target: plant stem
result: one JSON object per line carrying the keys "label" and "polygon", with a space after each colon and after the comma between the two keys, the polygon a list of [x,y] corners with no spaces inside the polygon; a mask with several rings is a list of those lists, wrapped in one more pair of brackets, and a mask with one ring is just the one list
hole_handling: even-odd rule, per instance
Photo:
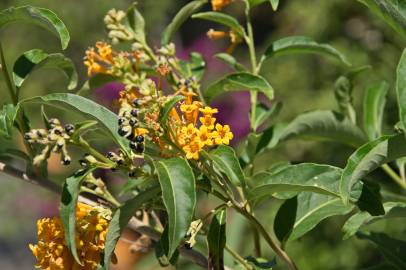
{"label": "plant stem", "polygon": [[380,167],[391,177],[392,181],[393,180],[403,189],[406,191],[406,182],[403,181],[398,175],[388,164],[385,164]]}
{"label": "plant stem", "polygon": [[240,263],[248,270],[252,270],[253,269],[251,265],[248,264],[244,258],[243,258],[229,246],[226,243],[225,248],[225,250]]}
{"label": "plant stem", "polygon": [[80,137],[78,142],[74,142],[73,144],[82,148],[97,159],[101,161],[110,167],[113,167],[115,164],[110,160],[102,154],[95,149],[89,145],[89,143],[85,141],[82,137]]}
{"label": "plant stem", "polygon": [[4,53],[1,42],[0,43],[0,51],[1,69],[3,72],[4,77],[7,85],[7,88],[12,99],[13,104],[16,105],[17,105],[18,101],[18,97],[17,96],[10,77],[5,59],[4,54]]}

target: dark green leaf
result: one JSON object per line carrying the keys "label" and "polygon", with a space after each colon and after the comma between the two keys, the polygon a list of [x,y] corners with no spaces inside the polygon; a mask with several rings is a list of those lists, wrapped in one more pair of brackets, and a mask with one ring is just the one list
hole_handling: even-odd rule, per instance
{"label": "dark green leaf", "polygon": [[253,268],[253,270],[270,270],[276,265],[276,261],[275,259],[271,261],[267,260],[263,258],[257,258],[250,256],[249,256],[245,258],[249,264],[251,264]]}
{"label": "dark green leaf", "polygon": [[229,15],[219,12],[210,11],[208,12],[203,12],[192,15],[193,20],[194,19],[201,19],[215,22],[224,25],[228,27],[241,37],[244,36],[244,29],[237,20],[233,17]]}
{"label": "dark green leaf", "polygon": [[315,140],[325,140],[338,142],[352,146],[357,147],[367,141],[363,133],[358,127],[351,123],[349,119],[344,117],[340,114],[332,111],[313,111],[300,115],[286,126],[279,136],[279,141],[296,138],[303,138]]}
{"label": "dark green leaf", "polygon": [[81,262],[77,253],[76,244],[76,214],[77,202],[80,191],[80,188],[84,179],[95,169],[88,169],[86,170],[79,171],[72,176],[66,179],[63,189],[61,199],[60,210],[60,214],[64,229],[65,233],[65,238],[67,245],[76,261],[81,265]]}
{"label": "dark green leaf", "polygon": [[155,249],[155,255],[161,267],[167,267],[171,265],[176,265],[176,263],[179,257],[179,251],[175,250],[174,254],[169,258],[168,257],[169,246],[168,233],[168,226],[166,226],[159,240],[156,244]]}
{"label": "dark green leaf", "polygon": [[268,0],[248,0],[249,3],[251,8],[261,4],[267,1]]}
{"label": "dark green leaf", "polygon": [[383,19],[394,29],[401,35],[406,36],[406,3],[401,0],[358,0],[369,8],[370,10]]}
{"label": "dark green leaf", "polygon": [[196,0],[189,3],[182,8],[176,15],[170,24],[167,26],[162,35],[161,44],[163,45],[167,45],[171,40],[175,33],[180,27],[191,15],[197,11],[206,3],[207,3],[207,0]]}
{"label": "dark green leaf", "polygon": [[247,70],[244,66],[237,61],[232,55],[225,53],[219,53],[213,56],[227,64],[236,71],[241,72],[246,72]]}
{"label": "dark green leaf", "polygon": [[173,158],[155,162],[155,167],[157,171],[159,180],[161,186],[164,204],[168,213],[168,252],[167,256],[171,258],[180,243],[185,236],[193,217],[196,201],[196,191],[195,178],[192,170],[187,162],[180,158]]}
{"label": "dark green leaf", "polygon": [[127,13],[127,17],[128,23],[130,27],[133,31],[135,39],[142,44],[146,44],[145,26],[145,22],[143,17],[136,7],[136,3],[133,3],[131,7],[128,9]]}
{"label": "dark green leaf", "polygon": [[256,130],[260,127],[263,129],[268,128],[270,124],[279,113],[281,111],[282,107],[282,103],[280,102],[276,102],[271,106],[273,107],[269,108],[261,103],[257,104],[256,111],[256,116],[254,124],[254,129]]}
{"label": "dark green leaf", "polygon": [[340,191],[342,198],[345,203],[348,202],[350,192],[354,184],[356,183],[368,174],[380,166],[384,164],[406,155],[406,143],[404,134],[393,135],[383,136],[375,140],[365,144],[356,150],[350,157],[347,162],[347,164],[343,171],[340,183]]}
{"label": "dark green leaf", "polygon": [[16,113],[16,108],[14,105],[10,104],[5,104],[0,112],[0,137],[3,137],[9,139],[11,138],[13,126],[14,126],[14,121]]}
{"label": "dark green leaf", "polygon": [[104,263],[107,267],[109,264],[118,240],[121,234],[137,210],[141,208],[144,203],[155,198],[160,192],[160,188],[157,186],[140,193],[140,194],[135,197],[127,201],[120,207],[115,211],[109,224],[105,243],[104,258]]}
{"label": "dark green leaf", "polygon": [[373,140],[381,136],[382,127],[382,123],[384,108],[386,100],[386,96],[389,89],[389,83],[383,81],[378,84],[373,85],[367,88],[364,97],[363,111],[364,121],[364,129],[370,140]]}
{"label": "dark green leaf", "polygon": [[293,228],[288,240],[291,241],[296,239],[300,237],[315,227],[319,223],[323,220],[329,217],[337,215],[343,215],[347,214],[353,210],[354,206],[352,205],[344,205],[341,199],[336,197],[319,194],[315,193],[306,192],[298,194],[298,207],[296,215],[296,219]]}
{"label": "dark green leaf", "polygon": [[160,115],[160,119],[161,121],[165,121],[168,117],[170,112],[174,106],[176,106],[177,103],[186,98],[183,96],[174,96],[173,98],[166,102],[164,106],[162,107]]}
{"label": "dark green leaf", "polygon": [[376,233],[372,232],[368,234],[362,233],[357,233],[357,236],[361,239],[366,239],[371,241],[376,244],[381,252],[390,263],[394,265],[400,269],[406,269],[406,262],[405,258],[406,250],[406,242],[398,239],[392,238],[383,233]]}
{"label": "dark green leaf", "polygon": [[297,196],[289,199],[284,202],[279,209],[275,217],[274,224],[274,230],[275,234],[281,243],[284,243],[288,238],[293,229],[296,219],[296,214],[298,205]]}
{"label": "dark green leaf", "polygon": [[231,147],[224,145],[219,145],[216,149],[211,151],[210,154],[211,159],[213,160],[217,169],[226,174],[229,179],[234,185],[241,186],[245,186],[245,177],[237,157],[234,151]]}
{"label": "dark green leaf", "polygon": [[206,67],[206,63],[203,57],[200,53],[194,52],[193,51],[190,55],[190,62],[191,76],[193,76],[199,81],[203,78]]}
{"label": "dark green leaf", "polygon": [[263,92],[269,99],[273,99],[274,91],[272,87],[264,78],[260,76],[242,72],[240,73],[235,73],[227,75],[219,80],[210,85],[204,92],[203,94],[208,104],[216,97],[224,93],[235,91],[247,90]]}
{"label": "dark green leaf", "polygon": [[374,216],[381,215],[385,213],[384,206],[383,208],[380,192],[380,188],[379,184],[372,182],[363,182],[363,185],[361,195],[358,200],[357,203],[358,208],[362,211],[366,211],[372,215]]}
{"label": "dark green leaf", "polygon": [[406,131],[406,48],[403,52],[398,65],[397,70],[396,88],[397,96],[399,111],[400,124],[404,131],[405,129]]}
{"label": "dark green leaf", "polygon": [[98,121],[112,136],[112,137],[121,147],[128,155],[131,153],[127,140],[117,134],[118,128],[118,116],[106,108],[88,99],[74,94],[64,93],[56,93],[38,97],[36,97],[23,100],[19,103],[19,106],[23,106],[27,103],[44,103],[61,104],[65,105],[69,108],[74,108],[86,116],[94,119]]}
{"label": "dark green leaf", "polygon": [[337,50],[333,47],[327,44],[321,44],[316,42],[309,37],[301,36],[291,36],[276,41],[271,44],[267,49],[262,57],[261,62],[275,56],[283,55],[295,53],[307,53],[314,54],[327,55],[332,57],[340,61],[346,65],[350,66],[351,65],[344,55]]}
{"label": "dark green leaf", "polygon": [[209,269],[218,270],[224,270],[224,250],[226,243],[226,210],[222,210],[215,215],[214,215],[210,225],[209,231],[207,237],[209,252]]}
{"label": "dark green leaf", "polygon": [[343,227],[343,231],[345,234],[343,238],[347,239],[355,234],[363,225],[367,225],[383,219],[390,218],[406,218],[406,203],[398,202],[387,202],[383,204],[385,210],[385,214],[378,216],[372,216],[367,212],[359,212],[357,213],[347,220]]}
{"label": "dark green leaf", "polygon": [[44,8],[40,8],[29,6],[23,6],[19,7],[12,7],[4,10],[0,12],[0,28],[6,25],[11,23],[22,22],[34,24],[46,29],[58,35],[61,43],[62,49],[66,49],[68,45],[70,38],[69,33],[64,23],[60,20],[56,14],[49,10]]}
{"label": "dark green leaf", "polygon": [[17,88],[21,87],[25,80],[31,73],[37,69],[44,68],[54,68],[59,69],[64,72],[69,80],[68,90],[74,89],[77,85],[78,76],[73,62],[62,54],[58,53],[50,54],[38,49],[34,49],[23,53],[16,61],[13,68],[13,74],[14,82]]}
{"label": "dark green leaf", "polygon": [[340,76],[336,81],[334,85],[334,92],[339,108],[340,112],[349,119],[350,119],[351,123],[356,124],[356,112],[353,105],[353,99],[352,94],[353,88],[353,84],[350,77],[344,76]]}

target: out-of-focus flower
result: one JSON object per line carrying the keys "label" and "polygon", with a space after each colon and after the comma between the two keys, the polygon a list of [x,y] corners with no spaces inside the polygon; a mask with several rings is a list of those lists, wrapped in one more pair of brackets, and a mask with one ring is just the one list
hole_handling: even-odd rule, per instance
{"label": "out-of-focus flower", "polygon": [[224,7],[228,5],[232,2],[234,1],[232,0],[213,0],[211,1],[212,7],[212,8],[214,11],[218,11],[222,9]]}
{"label": "out-of-focus flower", "polygon": [[233,134],[230,130],[230,129],[229,125],[225,125],[223,126],[219,124],[216,124],[216,131],[213,132],[215,138],[215,142],[217,145],[224,144],[228,145],[229,143],[233,138]]}
{"label": "out-of-focus flower", "polygon": [[35,245],[30,244],[29,247],[33,253],[37,260],[36,268],[47,270],[66,270],[70,269],[81,270],[92,270],[96,269],[101,259],[101,254],[104,249],[106,233],[107,233],[108,221],[111,213],[106,209],[97,207],[93,207],[79,203],[77,208],[76,217],[77,221],[76,228],[76,241],[79,258],[83,265],[79,265],[74,259],[66,244],[64,236],[64,231],[61,219],[56,217],[52,218],[46,218],[38,220],[37,224],[38,230],[38,243]]}

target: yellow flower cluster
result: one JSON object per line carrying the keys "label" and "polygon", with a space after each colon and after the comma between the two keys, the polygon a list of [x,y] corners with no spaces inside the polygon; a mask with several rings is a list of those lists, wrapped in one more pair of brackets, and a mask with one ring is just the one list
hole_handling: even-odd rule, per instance
{"label": "yellow flower cluster", "polygon": [[232,2],[234,1],[232,0],[212,0],[211,3],[212,4],[212,8],[214,11],[218,11]]}
{"label": "yellow flower cluster", "polygon": [[105,73],[105,74],[109,73],[109,68],[114,64],[112,46],[104,42],[96,42],[96,49],[92,47],[87,50],[85,58],[84,63],[88,70],[88,75],[90,76],[99,73]]}
{"label": "yellow flower cluster", "polygon": [[[206,146],[211,147],[209,146],[224,144],[228,145],[233,138],[233,135],[228,125],[223,126],[216,122],[216,118],[213,116],[219,111],[215,108],[207,107],[203,107],[201,103],[197,101],[192,101],[194,94],[187,91],[186,93],[182,93],[186,96],[185,102],[180,107],[183,117],[180,117],[174,108],[171,114],[176,121],[181,123],[176,130],[177,144],[181,146],[186,155],[186,159],[193,159],[197,160],[199,157],[199,152]],[[199,119],[199,123],[197,123],[197,119]]]}
{"label": "yellow flower cluster", "polygon": [[29,246],[37,260],[36,268],[46,270],[92,270],[96,269],[101,259],[101,254],[104,249],[105,238],[107,232],[108,222],[98,209],[79,203],[76,212],[77,223],[76,227],[77,231],[76,242],[79,257],[83,265],[80,265],[75,261],[66,244],[64,236],[63,224],[60,218],[46,218],[38,220],[37,224],[38,230],[38,243],[35,245],[30,244]]}

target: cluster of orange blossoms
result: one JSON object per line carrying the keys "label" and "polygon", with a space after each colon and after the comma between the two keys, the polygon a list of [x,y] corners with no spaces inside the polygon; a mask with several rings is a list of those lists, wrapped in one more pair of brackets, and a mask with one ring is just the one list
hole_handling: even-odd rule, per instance
{"label": "cluster of orange blossoms", "polygon": [[114,63],[112,47],[108,44],[104,42],[96,42],[96,49],[92,47],[86,51],[86,55],[84,61],[84,63],[88,70],[88,75],[91,76],[98,73],[109,73],[109,69]]}
{"label": "cluster of orange blossoms", "polygon": [[[224,144],[228,145],[233,138],[233,134],[230,130],[229,125],[222,125],[216,123],[216,119],[214,116],[219,110],[207,106],[203,107],[201,102],[197,101],[193,101],[193,97],[196,94],[189,92],[183,92],[182,94],[186,96],[185,102],[180,106],[181,116],[175,108],[172,109],[171,114],[171,118],[173,122],[171,126],[176,137],[175,141],[183,150],[186,154],[187,159],[199,159],[199,152],[206,146],[210,147],[211,146]],[[198,126],[197,119],[200,122]]]}
{"label": "cluster of orange blossoms", "polygon": [[29,246],[37,260],[36,268],[46,270],[64,270],[68,269],[81,270],[95,270],[99,264],[104,247],[108,224],[108,220],[102,216],[102,214],[94,208],[84,204],[79,203],[77,209],[76,216],[77,220],[76,229],[76,243],[79,257],[83,265],[78,264],[74,259],[66,244],[62,222],[60,218],[47,218],[38,220],[37,224],[38,230],[38,243],[35,245],[30,244]]}

